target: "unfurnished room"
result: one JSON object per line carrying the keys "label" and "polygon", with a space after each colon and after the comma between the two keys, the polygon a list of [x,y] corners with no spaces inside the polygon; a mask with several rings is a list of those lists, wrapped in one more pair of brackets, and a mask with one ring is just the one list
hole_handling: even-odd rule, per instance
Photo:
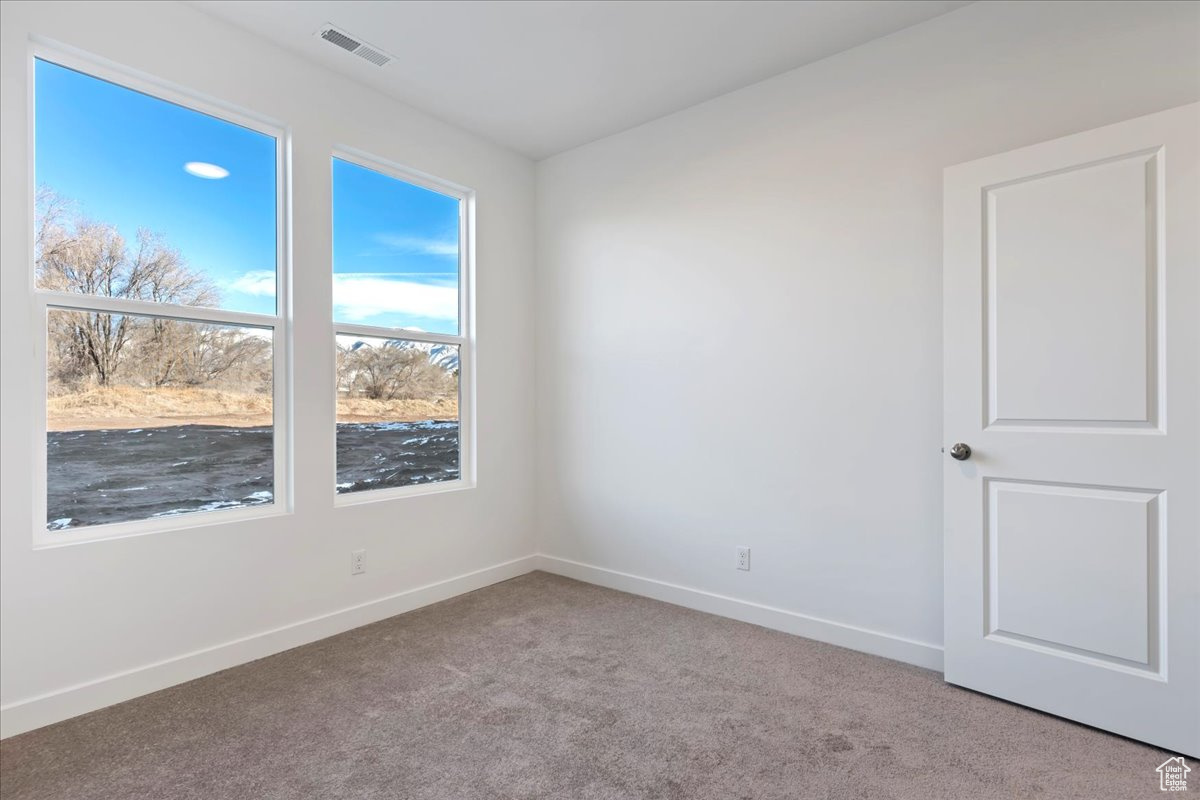
{"label": "unfurnished room", "polygon": [[10,800],[1129,800],[1200,791],[1200,0],[2,0],[0,17],[0,798]]}

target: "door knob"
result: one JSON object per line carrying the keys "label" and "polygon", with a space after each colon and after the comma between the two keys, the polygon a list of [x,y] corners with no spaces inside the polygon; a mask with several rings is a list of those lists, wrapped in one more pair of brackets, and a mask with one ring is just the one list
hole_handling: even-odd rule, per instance
{"label": "door knob", "polygon": [[972,454],[972,450],[970,446],[965,443],[959,442],[953,445],[950,449],[950,454],[952,458],[960,461],[964,461],[970,458]]}

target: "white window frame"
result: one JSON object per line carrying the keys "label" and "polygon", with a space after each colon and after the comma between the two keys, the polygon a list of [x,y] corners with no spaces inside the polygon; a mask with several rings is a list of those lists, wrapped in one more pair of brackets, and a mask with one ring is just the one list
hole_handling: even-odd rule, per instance
{"label": "white window frame", "polygon": [[[49,42],[33,40],[27,53],[28,83],[28,180],[27,271],[32,310],[33,374],[30,383],[33,388],[34,514],[33,547],[37,549],[195,528],[284,515],[292,512],[293,495],[291,459],[293,433],[291,420],[292,332],[290,221],[287,200],[289,196],[291,132],[285,125],[102,59]],[[35,59],[42,59],[182,107],[273,137],[276,141],[276,313],[272,315],[38,289],[35,281],[34,240],[36,209]],[[272,331],[273,502],[259,506],[199,512],[110,523],[53,531],[47,528],[48,491],[47,418],[47,317],[51,310],[143,315],[185,321],[250,327]]]}
{"label": "white window frame", "polygon": [[[334,396],[335,420],[330,441],[334,457],[335,471],[331,485],[335,506],[357,505],[415,496],[472,489],[476,487],[475,386],[474,290],[475,251],[474,245],[475,192],[468,188],[366,153],[351,147],[341,146],[333,148],[330,163],[330,175],[333,169],[333,158],[460,200],[458,295],[459,326],[457,335],[440,334],[395,327],[375,326],[338,322],[335,309],[331,306],[334,330],[330,345],[336,351],[337,336],[346,335],[405,340],[424,343],[457,345],[459,350],[459,478],[454,480],[366,490],[349,493],[338,493],[336,487],[336,419],[337,383],[335,376],[331,390]],[[331,286],[334,278],[331,250]],[[330,220],[334,216],[331,199]]]}

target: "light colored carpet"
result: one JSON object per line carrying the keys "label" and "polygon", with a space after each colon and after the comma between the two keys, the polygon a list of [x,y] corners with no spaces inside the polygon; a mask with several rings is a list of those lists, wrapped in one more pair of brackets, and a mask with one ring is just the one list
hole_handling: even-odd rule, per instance
{"label": "light colored carpet", "polygon": [[0,744],[0,792],[5,800],[42,798],[143,799],[404,798],[408,799],[545,798],[572,800],[643,798],[729,800],[880,798],[1130,798],[1159,796],[1155,768],[1167,755],[1153,748],[947,685],[937,673],[542,573],[533,574],[8,740]]}

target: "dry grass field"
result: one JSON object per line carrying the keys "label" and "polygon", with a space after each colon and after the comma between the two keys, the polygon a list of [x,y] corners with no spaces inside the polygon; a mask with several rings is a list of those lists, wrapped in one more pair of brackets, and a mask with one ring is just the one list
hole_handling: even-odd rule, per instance
{"label": "dry grass field", "polygon": [[[47,427],[49,431],[90,430],[109,428],[147,428],[189,424],[240,427],[257,427],[272,424],[272,401],[269,395],[240,393],[209,389],[174,388],[96,387],[79,392],[63,394],[47,398]],[[458,415],[457,396],[450,395],[433,399],[385,400],[339,397],[337,407],[337,422],[362,423],[394,421],[455,420]]]}

